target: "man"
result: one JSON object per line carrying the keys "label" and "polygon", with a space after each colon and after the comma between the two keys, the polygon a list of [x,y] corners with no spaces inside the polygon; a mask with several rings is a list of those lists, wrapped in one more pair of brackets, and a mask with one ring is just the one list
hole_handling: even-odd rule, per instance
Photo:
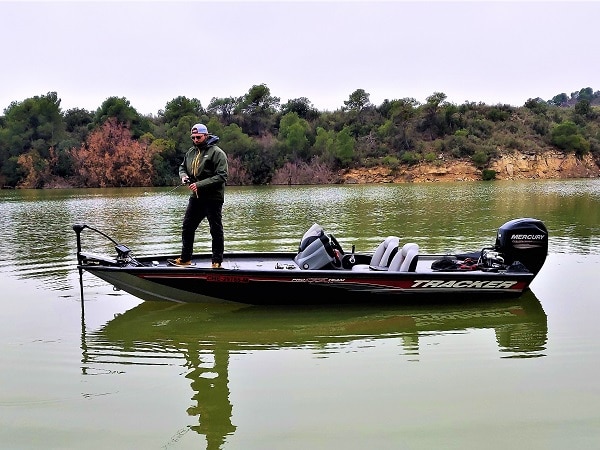
{"label": "man", "polygon": [[191,128],[191,138],[194,145],[187,151],[183,160],[179,167],[179,175],[183,183],[188,184],[191,192],[182,226],[182,250],[179,258],[167,260],[170,264],[183,267],[192,265],[193,246],[196,230],[204,218],[208,219],[209,226],[212,239],[212,268],[220,268],[223,260],[224,244],[224,234],[222,220],[222,211],[225,187],[228,176],[228,166],[227,157],[224,151],[215,144],[220,140],[217,136],[209,135],[207,128],[204,124],[198,123]]}

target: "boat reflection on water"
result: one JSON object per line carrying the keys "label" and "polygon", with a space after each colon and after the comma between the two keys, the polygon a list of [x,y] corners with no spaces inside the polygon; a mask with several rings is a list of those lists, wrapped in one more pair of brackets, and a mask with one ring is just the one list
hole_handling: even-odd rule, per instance
{"label": "boat reflection on water", "polygon": [[332,308],[287,308],[220,305],[176,304],[168,302],[144,302],[111,320],[98,330],[85,332],[82,345],[84,373],[106,364],[158,365],[163,358],[165,364],[174,364],[172,359],[181,359],[193,391],[192,406],[187,411],[190,416],[198,416],[198,424],[190,428],[206,437],[209,448],[219,448],[236,428],[231,422],[232,410],[228,381],[230,354],[251,353],[267,349],[292,348],[314,349],[321,356],[344,351],[342,346],[353,342],[396,339],[413,362],[419,354],[419,340],[427,336],[467,332],[471,330],[494,329],[500,358],[527,358],[544,356],[547,339],[547,317],[538,299],[529,291],[521,298],[482,304],[476,303],[378,308],[358,307],[338,309]]}

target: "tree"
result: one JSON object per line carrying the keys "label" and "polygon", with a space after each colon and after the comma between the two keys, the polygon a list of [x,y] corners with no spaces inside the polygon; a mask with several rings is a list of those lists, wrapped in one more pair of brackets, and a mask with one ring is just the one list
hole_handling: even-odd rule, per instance
{"label": "tree", "polygon": [[281,107],[281,114],[284,116],[289,113],[293,112],[297,114],[300,118],[310,121],[316,120],[320,114],[319,112],[306,97],[299,98],[290,100],[285,104]]}
{"label": "tree", "polygon": [[569,98],[566,93],[562,93],[553,97],[548,103],[557,106],[562,106],[562,105],[567,103],[569,99]]}
{"label": "tree", "polygon": [[152,164],[154,173],[154,177],[152,181],[152,186],[159,186],[172,185],[175,181],[179,182],[178,167],[182,159],[176,150],[174,142],[170,140],[161,138],[157,139],[149,139],[147,142],[144,135],[140,140],[147,147],[147,151],[152,155]]}
{"label": "tree", "polygon": [[317,136],[313,147],[316,151],[320,151],[322,155],[322,159],[327,162],[330,167],[347,167],[352,161],[354,157],[354,148],[356,142],[351,133],[348,127],[344,127],[340,132],[328,131],[320,127],[317,130]]}
{"label": "tree", "polygon": [[524,106],[530,110],[534,113],[539,115],[543,115],[547,113],[548,109],[548,105],[545,101],[538,97],[534,99],[530,98],[525,102]]}
{"label": "tree", "polygon": [[49,175],[49,166],[48,161],[41,157],[37,151],[32,149],[31,151],[21,154],[18,158],[18,163],[21,167],[25,175],[19,183],[19,187],[26,188],[39,188],[43,187],[44,181]]}
{"label": "tree", "polygon": [[241,126],[251,135],[261,136],[265,134],[274,123],[273,118],[279,106],[280,98],[272,96],[269,88],[264,84],[259,85],[254,85],[242,98],[238,104],[235,112],[241,116]]}
{"label": "tree", "polygon": [[[219,146],[222,146],[226,153],[233,158],[241,158],[242,160],[251,159],[254,154],[258,152],[259,146],[256,142],[243,132],[242,128],[235,124],[230,124],[219,131],[218,128],[214,128],[214,131],[220,136]],[[213,130],[213,127],[208,129]]]}
{"label": "tree", "polygon": [[444,118],[439,116],[440,110],[443,105],[446,98],[447,98],[446,94],[440,92],[436,92],[426,98],[426,103],[423,107],[424,115],[421,127],[423,131],[429,131],[429,135],[431,140],[443,134],[443,128]]}
{"label": "tree", "polygon": [[573,119],[578,122],[584,125],[586,121],[596,119],[598,115],[594,110],[591,105],[590,101],[586,99],[581,99],[575,104],[574,110]]}
{"label": "tree", "polygon": [[86,143],[77,148],[72,149],[72,155],[78,179],[79,185],[87,187],[118,187],[151,186],[155,176],[153,165],[153,148],[144,146],[139,142],[133,140],[129,129],[114,118],[108,118],[99,128],[90,134]]}
{"label": "tree", "polygon": [[238,106],[242,98],[236,98],[232,97],[222,98],[213,97],[210,102],[207,108],[207,112],[210,114],[218,115],[226,126],[231,122],[235,110]]}
{"label": "tree", "polygon": [[389,103],[388,111],[389,123],[381,129],[385,136],[391,140],[393,148],[398,147],[407,150],[411,148],[411,140],[408,131],[412,119],[415,117],[419,103],[413,98],[405,98],[398,100],[394,100]]}
{"label": "tree", "polygon": [[264,84],[252,86],[246,95],[244,95],[239,103],[239,112],[246,114],[264,116],[270,114],[274,114],[279,106],[280,98],[272,96],[269,88]]}
{"label": "tree", "polygon": [[81,133],[83,128],[87,132],[88,127],[93,121],[94,115],[89,111],[84,109],[78,108],[68,109],[64,114],[64,119],[66,131],[70,133]]}
{"label": "tree", "polygon": [[316,131],[316,135],[315,142],[313,145],[313,150],[315,154],[319,154],[323,156],[328,155],[334,155],[335,131],[326,129],[322,127],[318,127]]}
{"label": "tree", "polygon": [[161,114],[165,123],[168,127],[176,126],[181,118],[188,116],[201,117],[205,112],[201,104],[200,100],[194,98],[190,99],[184,96],[179,96],[168,102],[167,103],[164,110]]}
{"label": "tree", "polygon": [[309,140],[307,136],[310,131],[310,127],[307,121],[300,118],[298,114],[294,112],[290,112],[283,116],[280,122],[278,138],[281,143],[282,148],[288,160],[294,161],[299,158],[307,162],[310,158],[308,151],[310,144]]}
{"label": "tree", "polygon": [[355,140],[352,136],[348,127],[344,127],[337,135],[336,137],[334,146],[335,156],[339,163],[340,167],[347,167],[352,161],[354,156],[354,152]]}
{"label": "tree", "polygon": [[593,99],[594,95],[593,89],[591,87],[587,87],[580,90],[577,96],[577,100],[579,101],[586,100],[589,102]]}
{"label": "tree", "polygon": [[590,144],[580,133],[578,126],[573,121],[566,121],[556,125],[551,132],[551,143],[564,150],[569,151],[573,151],[580,156],[590,151]]}
{"label": "tree", "polygon": [[126,127],[131,130],[132,137],[136,139],[145,133],[150,131],[150,124],[149,120],[138,113],[136,109],[131,106],[129,101],[123,97],[108,97],[102,104],[95,113],[93,122],[95,127],[100,126],[113,117],[117,124]]}
{"label": "tree", "polygon": [[351,111],[359,112],[366,107],[371,106],[370,99],[370,95],[363,89],[357,89],[350,95],[348,100],[344,102],[344,110]]}
{"label": "tree", "polygon": [[349,127],[349,130],[354,138],[358,138],[369,134],[383,122],[383,118],[378,110],[371,103],[369,99],[370,95],[362,89],[356,89],[350,96],[348,100],[344,102],[345,106],[341,109],[344,114],[344,122],[342,127]]}
{"label": "tree", "polygon": [[[55,148],[65,137],[65,125],[60,108],[60,100],[55,92],[50,92],[43,96],[37,96],[27,99],[22,102],[12,102],[5,111],[4,124],[0,133],[0,170],[4,178],[4,182],[12,186],[21,182],[24,171],[15,172],[15,164],[19,166],[19,156],[34,151],[29,158],[21,159],[21,163],[28,164],[25,171],[31,174],[31,170],[41,169],[40,164],[29,164],[30,161],[45,160],[51,157],[51,148]],[[34,175],[26,175],[31,179],[38,178]],[[12,159],[12,163],[7,162]]]}
{"label": "tree", "polygon": [[230,171],[228,179],[228,183],[237,185],[260,184],[267,184],[270,180],[274,169],[275,163],[274,158],[269,148],[262,147],[253,139],[243,132],[240,126],[234,123],[220,129],[212,126],[212,120],[209,124],[209,130],[214,130],[219,135],[220,139],[219,144],[227,154],[230,165]]}
{"label": "tree", "polygon": [[59,143],[56,149],[57,153],[57,162],[53,170],[55,174],[63,178],[67,178],[73,176],[73,163],[71,158],[70,149],[79,146],[85,142],[90,131],[90,127],[93,121],[93,113],[84,109],[76,108],[67,111],[64,115],[64,120],[66,128],[67,137]]}

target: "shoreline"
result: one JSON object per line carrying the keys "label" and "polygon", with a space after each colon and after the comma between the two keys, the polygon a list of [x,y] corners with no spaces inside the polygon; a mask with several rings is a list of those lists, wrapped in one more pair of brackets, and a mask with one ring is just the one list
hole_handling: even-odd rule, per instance
{"label": "shoreline", "polygon": [[[503,155],[495,160],[490,164],[489,169],[496,172],[495,180],[554,179],[600,178],[600,167],[589,154],[580,159],[573,154],[566,155],[555,151],[550,151],[543,154],[528,155],[518,152]],[[470,160],[445,160],[441,157],[438,161],[431,163],[420,163],[413,166],[401,166],[397,167],[379,166],[349,169],[340,172],[340,181],[344,184],[399,183],[482,181],[482,169],[477,168]]]}

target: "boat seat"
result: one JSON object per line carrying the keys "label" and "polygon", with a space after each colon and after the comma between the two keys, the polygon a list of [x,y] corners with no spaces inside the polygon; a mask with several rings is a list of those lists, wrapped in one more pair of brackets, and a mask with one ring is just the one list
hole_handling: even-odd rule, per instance
{"label": "boat seat", "polygon": [[395,236],[388,236],[377,248],[374,253],[369,264],[358,264],[353,266],[352,269],[357,271],[364,270],[387,270],[389,263],[398,250],[399,242],[399,238]]}
{"label": "boat seat", "polygon": [[412,272],[416,271],[416,266],[418,259],[419,246],[415,243],[406,243],[396,254],[390,263],[388,269],[389,271]]}

